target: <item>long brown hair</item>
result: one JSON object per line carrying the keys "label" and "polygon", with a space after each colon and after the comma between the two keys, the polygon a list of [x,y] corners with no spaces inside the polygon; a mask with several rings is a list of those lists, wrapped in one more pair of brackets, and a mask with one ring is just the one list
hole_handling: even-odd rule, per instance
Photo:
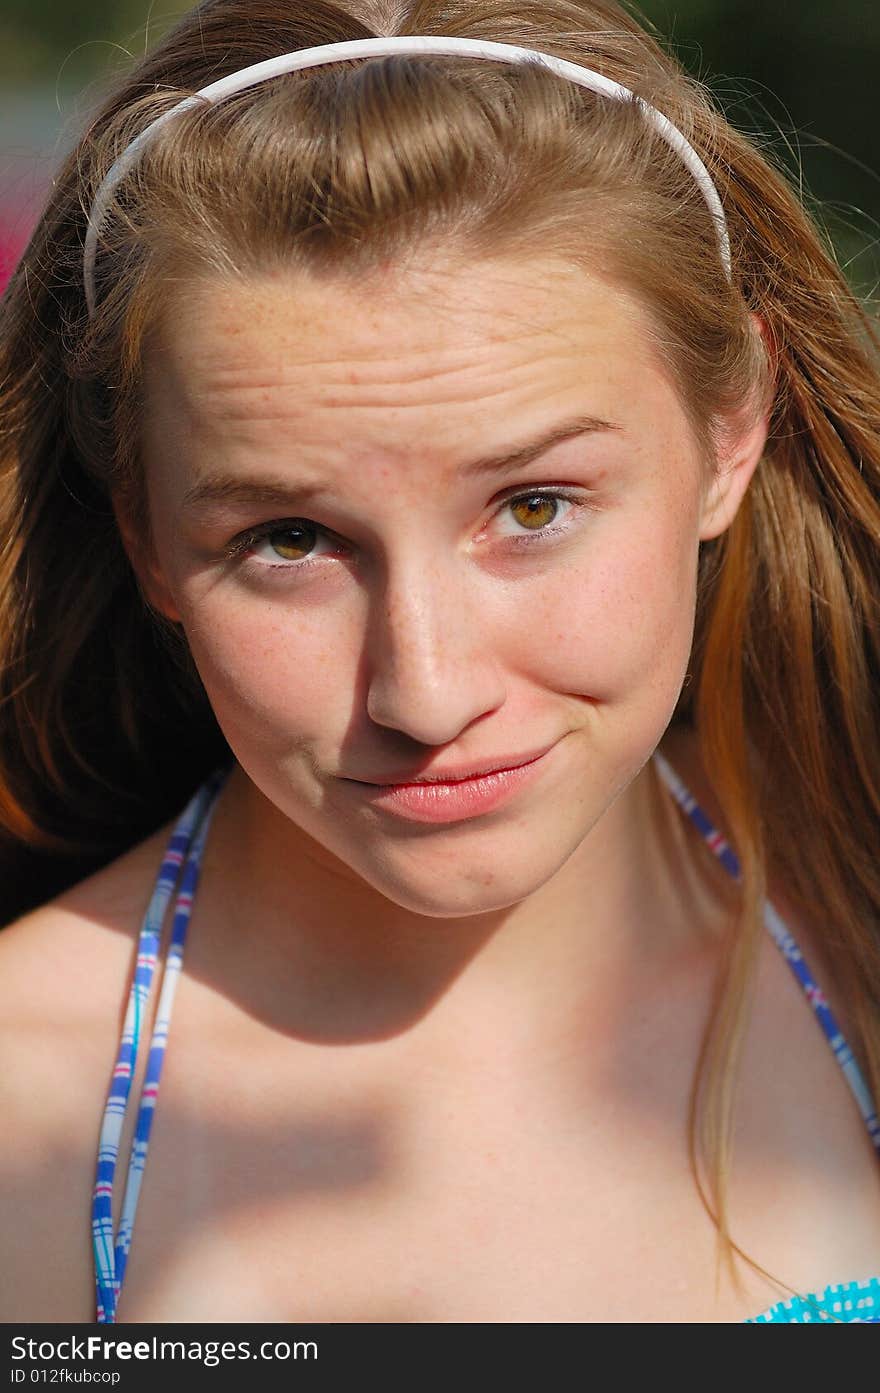
{"label": "long brown hair", "polygon": [[[0,343],[0,808],[8,866],[24,887],[0,918],[40,901],[171,817],[200,778],[229,754],[179,632],[142,599],[118,535],[110,499],[122,499],[149,530],[138,457],[141,351],[161,306],[190,275],[239,277],[281,263],[326,276],[361,277],[430,245],[469,256],[528,255],[558,252],[640,296],[708,463],[715,467],[715,424],[738,403],[773,404],[767,449],[730,529],[701,547],[695,640],[689,673],[674,720],[693,724],[742,868],[740,899],[694,1079],[690,1131],[693,1173],[731,1259],[725,1184],[735,1084],[770,871],[824,924],[828,969],[852,1013],[855,1046],[875,1097],[880,1097],[880,381],[876,327],[849,287],[818,226],[770,158],[729,124],[708,93],[615,0],[400,0],[209,0],[191,12],[112,90],[67,161],[4,299]],[[97,317],[88,323],[81,276],[85,214],[114,157],[151,119],[212,79],[286,50],[385,33],[451,34],[524,44],[597,69],[631,88],[668,116],[697,149],[717,183],[729,221],[735,277],[725,280],[712,223],[695,180],[631,104],[608,101],[538,68],[433,56],[374,58],[289,75],[175,118],[120,187],[99,247]],[[714,1212],[698,1172],[707,1158]],[[764,320],[767,352],[749,316]]]}

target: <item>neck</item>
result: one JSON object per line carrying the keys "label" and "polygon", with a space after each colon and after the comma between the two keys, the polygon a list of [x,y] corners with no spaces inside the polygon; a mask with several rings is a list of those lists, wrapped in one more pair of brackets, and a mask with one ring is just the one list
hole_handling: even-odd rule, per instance
{"label": "neck", "polygon": [[407,1034],[459,1036],[471,1021],[496,1022],[499,1030],[558,1034],[566,1021],[628,1010],[640,987],[716,942],[730,904],[719,881],[708,885],[695,857],[694,834],[650,761],[603,815],[557,872],[524,899],[498,910],[470,916],[436,917],[415,913],[389,900],[287,819],[236,766],[220,798],[208,841],[187,953],[187,970],[239,1009],[279,1033],[314,1042],[361,1043]]}

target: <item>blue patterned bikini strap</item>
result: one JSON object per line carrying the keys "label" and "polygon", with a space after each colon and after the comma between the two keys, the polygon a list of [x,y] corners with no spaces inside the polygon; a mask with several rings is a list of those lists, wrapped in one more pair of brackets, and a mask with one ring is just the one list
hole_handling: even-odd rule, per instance
{"label": "blue patterned bikini strap", "polygon": [[[880,1153],[880,1119],[863,1075],[823,993],[811,973],[796,940],[769,899],[764,904],[764,923],[809,1002],[826,1036],[856,1101],[875,1149]],[[741,868],[733,849],[712,823],[670,764],[657,749],[652,758],[677,803],[690,818],[725,869],[738,881],[741,877]]]}
{"label": "blue patterned bikini strap", "polygon": [[[123,1281],[164,1056],[170,1012],[182,962],[185,935],[200,870],[202,851],[219,794],[231,770],[231,766],[215,770],[191,798],[173,829],[140,931],[135,969],[120,1044],[101,1127],[92,1211],[92,1227],[96,1288],[96,1323],[116,1323],[116,1311]],[[180,882],[148,1063],[142,1090],[118,1234],[114,1245],[112,1207],[118,1151],[140,1044],[142,1022],[151,989],[166,909],[179,876]]]}

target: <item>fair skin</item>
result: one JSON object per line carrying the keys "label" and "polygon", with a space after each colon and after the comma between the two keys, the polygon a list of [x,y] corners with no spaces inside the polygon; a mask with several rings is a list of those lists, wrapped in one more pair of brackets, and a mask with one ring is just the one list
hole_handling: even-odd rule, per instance
{"label": "fair skin", "polygon": [[[766,420],[730,421],[718,474],[707,472],[662,364],[649,353],[642,311],[618,289],[538,261],[415,271],[351,289],[278,274],[234,286],[196,285],[176,301],[147,357],[144,456],[155,548],[118,513],[128,551],[150,603],[182,627],[237,764],[216,811],[191,924],[120,1315],[121,1320],[745,1320],[783,1293],[749,1273],[744,1292],[714,1281],[714,1230],[696,1195],[685,1149],[688,1095],[724,927],[735,903],[730,884],[654,777],[649,758],[659,743],[719,826],[724,826],[691,740],[668,727],[691,657],[698,545],[730,527],[764,449]],[[8,1079],[3,1105],[21,1141],[4,1174],[26,1249],[36,1222],[56,1235],[57,1263],[21,1264],[0,1295],[9,1319],[41,1318],[92,1319],[86,1198],[131,949],[169,828],[2,936]],[[876,1160],[838,1068],[775,947],[764,951],[747,1054],[732,1200],[734,1235],[747,1251],[803,1291],[871,1274],[880,1220]],[[476,762],[557,742],[539,779],[497,811],[453,824],[416,825],[374,808],[347,779]],[[237,482],[321,483],[322,497],[183,509],[184,495],[222,474]],[[586,414],[615,426],[566,441],[503,476],[467,477],[466,468]],[[229,542],[263,523],[284,524],[235,560],[222,559]],[[534,490],[590,500],[528,510]],[[325,530],[291,539],[294,518]],[[551,536],[520,547],[537,519]]]}
{"label": "fair skin", "polygon": [[[763,423],[743,432],[720,480],[710,484],[670,385],[651,360],[636,306],[581,274],[532,263],[527,276],[503,265],[468,279],[439,272],[377,285],[373,296],[276,277],[236,290],[206,287],[175,303],[174,318],[149,360],[145,441],[154,547],[151,557],[122,519],[132,558],[152,604],[183,627],[211,702],[238,762],[212,849],[242,907],[260,885],[260,924],[231,923],[220,966],[257,1011],[283,1028],[319,1038],[384,1038],[406,1027],[439,1043],[488,1011],[530,1022],[541,1041],[583,1010],[583,983],[630,975],[635,962],[681,948],[681,933],[659,934],[653,920],[669,893],[646,800],[646,762],[669,723],[684,680],[692,642],[698,546],[731,522],[763,446]],[[497,813],[436,828],[417,825],[375,810],[352,781],[465,764],[554,745],[543,778]],[[467,478],[468,463],[521,445],[586,414],[615,425],[557,445],[510,475]],[[185,503],[185,494],[222,474],[243,482],[321,483],[323,499]],[[292,560],[264,537],[248,557],[224,564],[222,549],[247,529],[304,517],[333,535],[300,537]],[[496,496],[554,486],[577,501],[538,505],[544,538],[529,532],[526,508],[503,508]]]}

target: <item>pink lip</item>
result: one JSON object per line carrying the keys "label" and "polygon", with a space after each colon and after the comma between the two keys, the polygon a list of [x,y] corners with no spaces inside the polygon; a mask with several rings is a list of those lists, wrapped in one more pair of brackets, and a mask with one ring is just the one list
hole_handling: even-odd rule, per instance
{"label": "pink lip", "polygon": [[518,752],[514,754],[498,756],[489,763],[482,764],[477,767],[461,765],[428,772],[416,771],[400,771],[398,779],[384,778],[378,780],[360,779],[356,781],[379,786],[397,786],[424,783],[443,783],[447,784],[475,779],[490,774],[515,768],[532,762],[548,751],[552,746],[534,749],[531,754]]}
{"label": "pink lip", "polygon": [[428,823],[448,823],[478,816],[499,807],[540,774],[550,750],[518,767],[455,782],[426,782],[391,785],[363,784],[352,783],[370,804],[413,821]]}

